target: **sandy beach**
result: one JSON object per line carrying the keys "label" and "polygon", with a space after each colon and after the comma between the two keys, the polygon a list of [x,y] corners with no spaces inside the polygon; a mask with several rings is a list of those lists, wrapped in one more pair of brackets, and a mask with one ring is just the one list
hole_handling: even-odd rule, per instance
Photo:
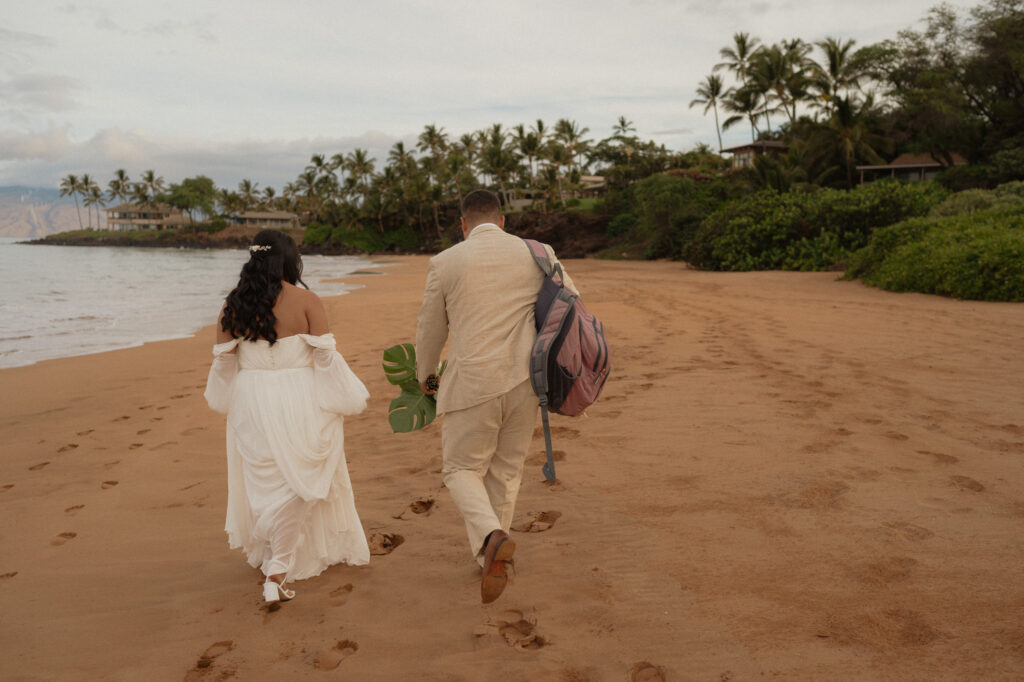
{"label": "sandy beach", "polygon": [[324,301],[341,351],[372,392],[369,410],[346,420],[346,449],[360,516],[380,553],[365,567],[338,566],[296,585],[298,598],[271,611],[262,604],[260,574],[228,547],[223,528],[226,495],[223,417],[209,410],[202,396],[214,334],[0,371],[0,505],[0,678],[7,680],[511,680],[1018,680],[1024,678],[1024,306],[894,294],[835,279],[835,273],[713,273],[688,270],[682,263],[566,261],[590,309],[604,321],[613,352],[611,380],[600,400],[582,418],[552,418],[559,482],[547,486],[541,473],[543,439],[536,432],[518,505],[516,573],[504,596],[492,606],[479,604],[478,569],[469,555],[462,524],[440,478],[440,424],[414,434],[391,435],[385,413],[394,392],[379,367],[382,349],[413,338],[427,257],[395,257],[379,272],[345,279],[366,288]]}

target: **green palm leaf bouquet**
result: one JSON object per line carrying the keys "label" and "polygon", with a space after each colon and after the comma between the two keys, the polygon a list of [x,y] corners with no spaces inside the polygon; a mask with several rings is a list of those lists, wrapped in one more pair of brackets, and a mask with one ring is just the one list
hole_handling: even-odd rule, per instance
{"label": "green palm leaf bouquet", "polygon": [[[436,396],[424,394],[416,377],[416,354],[414,344],[404,343],[390,347],[384,351],[382,364],[387,381],[391,384],[400,387],[400,394],[390,402],[388,417],[389,423],[394,433],[406,433],[424,428],[436,418]],[[441,364],[436,373],[438,377],[442,376],[446,365],[446,361]]]}

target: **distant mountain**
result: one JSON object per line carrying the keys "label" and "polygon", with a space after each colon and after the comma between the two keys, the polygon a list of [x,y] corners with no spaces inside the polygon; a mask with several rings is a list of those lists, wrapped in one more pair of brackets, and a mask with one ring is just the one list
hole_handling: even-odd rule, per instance
{"label": "distant mountain", "polygon": [[[61,197],[58,189],[34,188],[16,186],[0,187],[0,237],[15,237],[38,238],[55,233],[79,229],[79,220],[74,201],[69,197]],[[79,199],[82,223],[87,226],[86,210]],[[97,220],[93,210],[93,224]],[[101,222],[105,218],[101,210]]]}

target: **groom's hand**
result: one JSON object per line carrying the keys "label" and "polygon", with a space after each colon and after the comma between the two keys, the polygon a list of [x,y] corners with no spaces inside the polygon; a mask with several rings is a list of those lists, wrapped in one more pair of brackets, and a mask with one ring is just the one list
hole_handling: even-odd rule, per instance
{"label": "groom's hand", "polygon": [[420,382],[420,386],[422,391],[425,395],[435,395],[436,391],[429,389],[426,382]]}

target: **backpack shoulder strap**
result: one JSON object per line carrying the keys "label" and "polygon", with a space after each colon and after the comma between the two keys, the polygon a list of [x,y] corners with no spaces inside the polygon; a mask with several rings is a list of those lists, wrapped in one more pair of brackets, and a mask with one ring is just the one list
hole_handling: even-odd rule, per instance
{"label": "backpack shoulder strap", "polygon": [[552,263],[543,244],[533,239],[523,239],[524,243],[528,246],[536,262],[546,276],[551,276],[553,271]]}

